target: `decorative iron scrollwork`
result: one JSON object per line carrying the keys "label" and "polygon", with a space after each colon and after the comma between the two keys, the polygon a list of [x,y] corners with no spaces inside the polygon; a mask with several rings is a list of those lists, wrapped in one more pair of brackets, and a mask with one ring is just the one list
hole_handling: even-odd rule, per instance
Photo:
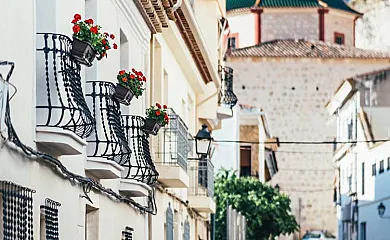
{"label": "decorative iron scrollwork", "polygon": [[123,115],[125,130],[126,135],[132,149],[131,167],[127,169],[128,173],[126,174],[129,178],[134,179],[138,181],[143,182],[149,185],[154,184],[157,180],[159,175],[155,167],[151,156],[149,142],[149,135],[145,133],[142,129],[146,120],[143,117],[131,115]]}
{"label": "decorative iron scrollwork", "polygon": [[[87,148],[87,153],[88,157],[101,157],[115,162],[125,168],[131,169],[132,165],[130,160],[131,156],[131,150],[127,139],[121,114],[119,102],[113,99],[112,96],[115,90],[115,86],[113,83],[101,81],[88,81],[87,86],[88,92],[86,96],[87,100],[91,107],[93,115],[97,122],[94,128],[91,136],[87,138],[88,145]],[[128,171],[124,178],[130,178],[130,171]]]}
{"label": "decorative iron scrollwork", "polygon": [[2,199],[2,208],[3,236],[4,240],[8,240],[23,239],[33,240],[34,233],[33,232],[33,200],[32,196],[35,191],[15,184],[11,182],[4,181],[0,181],[0,195]]}
{"label": "decorative iron scrollwork", "polygon": [[89,136],[93,131],[94,120],[85,100],[82,89],[80,71],[80,65],[70,58],[70,51],[72,44],[72,40],[68,37],[64,35],[48,33],[39,33],[37,39],[38,44],[37,53],[37,126],[56,127],[72,131],[77,135],[82,138]]}
{"label": "decorative iron scrollwork", "polygon": [[227,106],[232,109],[237,103],[238,100],[236,95],[234,94],[233,87],[233,69],[229,67],[221,67],[221,65],[219,71],[221,76],[222,84],[221,90],[219,96],[219,103]]}

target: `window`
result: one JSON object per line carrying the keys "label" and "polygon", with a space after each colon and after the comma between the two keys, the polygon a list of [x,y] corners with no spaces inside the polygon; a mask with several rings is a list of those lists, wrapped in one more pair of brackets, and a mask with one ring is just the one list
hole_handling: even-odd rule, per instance
{"label": "window", "polygon": [[235,49],[237,46],[236,41],[236,37],[229,37],[228,40],[228,48]]}
{"label": "window", "polygon": [[241,146],[240,149],[240,176],[251,176],[251,146]]}
{"label": "window", "polygon": [[362,167],[361,173],[362,175],[362,187],[361,192],[362,190],[362,195],[366,194],[365,193],[365,163],[363,162],[361,167]]}
{"label": "window", "polygon": [[390,157],[388,157],[387,160],[387,170],[390,170]]}
{"label": "window", "polygon": [[170,202],[166,211],[166,240],[173,240],[173,223],[174,225],[173,216],[173,212],[171,206]]}
{"label": "window", "polygon": [[46,199],[45,201],[45,205],[41,205],[40,207],[41,211],[40,222],[41,226],[40,227],[40,239],[43,240],[59,239],[58,207],[62,205],[60,203],[50,199]]}
{"label": "window", "polygon": [[379,174],[384,172],[384,160],[382,160],[380,161]]}
{"label": "window", "polygon": [[89,240],[98,239],[97,234],[99,231],[99,209],[97,209],[87,204],[86,206],[85,219],[85,226],[84,228],[85,240]]}
{"label": "window", "polygon": [[376,174],[376,164],[375,162],[372,166],[372,176],[375,176]]}
{"label": "window", "polygon": [[122,231],[122,240],[133,240],[133,233],[134,229],[130,227],[126,226],[124,231]]}
{"label": "window", "polygon": [[345,36],[344,34],[335,32],[334,35],[334,42],[337,44],[344,45],[345,43],[344,38],[345,40]]}
{"label": "window", "polygon": [[184,227],[183,240],[190,240],[190,225],[188,220],[188,216],[184,223]]}
{"label": "window", "polygon": [[360,240],[366,240],[366,222],[362,222],[360,225]]}

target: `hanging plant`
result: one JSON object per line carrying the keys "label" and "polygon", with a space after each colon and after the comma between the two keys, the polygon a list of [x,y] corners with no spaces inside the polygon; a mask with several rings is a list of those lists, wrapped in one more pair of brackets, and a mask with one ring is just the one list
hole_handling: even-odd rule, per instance
{"label": "hanging plant", "polygon": [[158,132],[161,127],[163,127],[169,123],[169,117],[167,111],[167,106],[163,104],[163,108],[159,103],[157,103],[153,106],[149,107],[146,111],[146,116],[144,128],[144,131],[150,134],[157,135]]}
{"label": "hanging plant", "polygon": [[[111,47],[110,40],[115,40],[115,35],[106,32],[102,33],[100,31],[102,27],[98,25],[94,25],[94,19],[89,19],[82,21],[80,14],[75,14],[72,21],[73,25],[73,40],[71,53],[75,60],[84,65],[90,67],[95,57],[100,61],[103,57],[107,57],[107,52]],[[117,49],[117,44],[113,42],[112,47],[113,49]]]}
{"label": "hanging plant", "polygon": [[129,106],[131,101],[134,96],[137,98],[142,95],[142,94],[145,89],[142,85],[146,82],[146,78],[141,71],[136,71],[133,67],[132,72],[127,72],[124,70],[119,71],[118,75],[117,76],[118,83],[115,90],[114,97],[121,103]]}

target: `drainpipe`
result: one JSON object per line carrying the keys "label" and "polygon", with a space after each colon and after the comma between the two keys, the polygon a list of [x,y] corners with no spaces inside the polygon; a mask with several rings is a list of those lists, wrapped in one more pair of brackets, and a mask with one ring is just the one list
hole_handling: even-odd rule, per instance
{"label": "drainpipe", "polygon": [[[356,222],[355,231],[356,235],[355,236],[355,240],[359,239],[358,238],[359,218],[358,200],[358,196],[357,191],[358,191],[357,170],[358,161],[356,149],[355,149],[354,153],[355,169],[355,191],[356,193],[355,198],[354,200],[355,204],[354,208],[356,212]],[[357,105],[358,100],[357,98],[358,96],[357,94],[354,100],[354,112],[355,120],[354,118],[355,126],[355,130],[354,137],[355,141],[359,140],[356,138],[358,137],[357,133],[358,129],[357,127],[358,121],[357,122],[358,114],[357,116],[358,112],[357,110],[358,104]],[[357,144],[356,142],[355,146],[355,148]]]}

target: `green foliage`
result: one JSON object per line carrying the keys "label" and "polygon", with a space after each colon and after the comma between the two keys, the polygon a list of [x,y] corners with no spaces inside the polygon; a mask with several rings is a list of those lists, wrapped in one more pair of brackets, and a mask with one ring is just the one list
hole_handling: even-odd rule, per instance
{"label": "green foliage", "polygon": [[257,179],[250,177],[239,177],[233,172],[225,170],[221,170],[217,175],[215,182],[215,198],[217,206],[216,219],[216,235],[215,239],[221,240],[226,239],[226,209],[227,205],[231,205],[235,209],[245,216],[247,221],[247,240],[261,240],[274,239],[274,237],[284,234],[290,234],[300,229],[294,217],[290,212],[290,200],[288,196],[280,193],[268,185],[262,183]]}

